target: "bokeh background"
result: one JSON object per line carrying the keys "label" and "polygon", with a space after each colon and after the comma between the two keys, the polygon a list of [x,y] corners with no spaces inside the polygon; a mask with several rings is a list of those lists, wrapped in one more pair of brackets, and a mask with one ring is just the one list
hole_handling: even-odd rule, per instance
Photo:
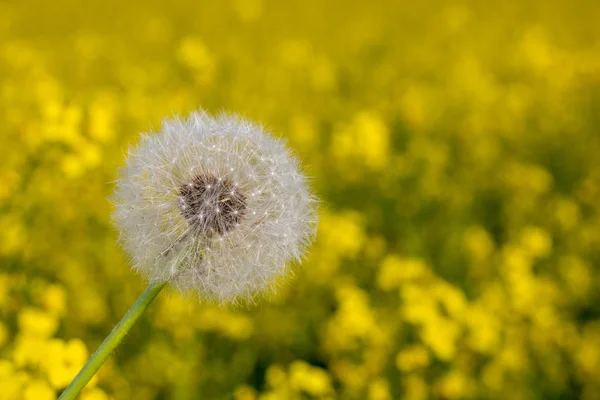
{"label": "bokeh background", "polygon": [[323,204],[318,239],[304,264],[271,302],[248,308],[219,309],[170,292],[162,293],[80,398],[84,400],[292,399],[600,399],[600,80],[600,6],[593,0],[459,1],[279,1],[271,0],[181,1],[15,1],[0,1],[0,400],[54,400],[144,288],[144,282],[130,271],[111,224],[109,197],[128,146],[137,142],[140,133],[158,129],[163,116],[182,115],[198,108],[234,111],[261,122],[288,142],[300,158]]}

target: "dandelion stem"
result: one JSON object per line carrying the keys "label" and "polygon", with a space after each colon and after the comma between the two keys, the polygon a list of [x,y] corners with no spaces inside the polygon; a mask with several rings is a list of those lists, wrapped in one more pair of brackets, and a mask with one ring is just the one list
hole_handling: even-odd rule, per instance
{"label": "dandelion stem", "polygon": [[105,339],[66,389],[62,393],[58,400],[74,400],[109,356],[153,300],[167,283],[163,282],[161,283],[151,283],[112,331]]}

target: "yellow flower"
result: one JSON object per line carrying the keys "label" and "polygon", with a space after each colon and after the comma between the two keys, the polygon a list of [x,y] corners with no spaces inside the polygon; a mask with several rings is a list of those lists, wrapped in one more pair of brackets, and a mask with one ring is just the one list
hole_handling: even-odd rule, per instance
{"label": "yellow flower", "polygon": [[296,361],[291,364],[289,371],[289,379],[291,387],[305,392],[312,396],[322,396],[332,391],[330,378],[326,371],[320,368],[312,366],[304,361]]}
{"label": "yellow flower", "polygon": [[521,234],[521,240],[524,247],[532,257],[542,258],[547,257],[550,253],[552,249],[552,239],[546,231],[538,227],[528,227],[524,228]]}
{"label": "yellow flower", "polygon": [[413,128],[418,130],[426,125],[429,121],[427,118],[428,109],[432,100],[430,91],[417,83],[412,83],[404,92],[399,103],[399,107],[402,115],[411,126]]}
{"label": "yellow flower", "polygon": [[199,83],[206,84],[210,83],[212,81],[215,70],[216,61],[214,55],[200,38],[190,36],[183,39],[181,43],[177,54],[180,61],[196,73],[196,78]]}
{"label": "yellow flower", "polygon": [[[5,376],[0,375],[0,395],[0,400],[23,400],[24,388],[27,384],[27,383],[31,381],[31,377],[27,373],[23,371],[15,371]],[[2,361],[0,359],[0,374],[2,373],[1,365]]]}
{"label": "yellow flower", "polygon": [[364,245],[366,238],[363,225],[364,225],[363,218],[359,213],[352,211],[345,211],[338,214],[334,214],[323,212],[318,230],[319,244],[323,249],[346,258],[351,258],[355,257]]}
{"label": "yellow flower", "polygon": [[403,286],[400,291],[400,294],[403,301],[402,309],[402,313],[406,321],[416,324],[424,324],[436,321],[439,315],[439,306],[437,301],[431,294],[427,287],[412,283]]}
{"label": "yellow flower", "polygon": [[10,361],[6,360],[0,359],[0,381],[4,381],[8,380],[10,376],[14,373],[14,367],[12,363]]}
{"label": "yellow flower", "polygon": [[319,138],[316,131],[317,130],[316,123],[310,116],[300,115],[291,119],[290,124],[290,139],[295,147],[298,148],[309,151],[314,148]]}
{"label": "yellow flower", "polygon": [[253,321],[247,317],[242,315],[237,315],[233,314],[223,319],[222,328],[223,332],[228,336],[232,338],[239,339],[246,339],[252,334],[253,330]]}
{"label": "yellow flower", "polygon": [[282,42],[279,47],[279,56],[282,63],[284,65],[291,68],[296,68],[304,66],[312,57],[312,51],[311,44],[305,40],[299,39],[289,39]]}
{"label": "yellow flower", "polygon": [[272,364],[274,365],[269,366],[266,372],[265,377],[266,381],[270,386],[275,388],[284,385],[287,379],[287,375],[285,371],[281,366],[277,364]]}
{"label": "yellow flower", "polygon": [[339,301],[339,308],[337,313],[328,323],[325,343],[325,347],[331,350],[345,350],[355,349],[360,343],[362,339],[370,339],[376,330],[376,322],[368,303],[368,297],[364,291],[350,285],[343,285],[335,291]]}
{"label": "yellow flower", "polygon": [[496,350],[499,344],[502,327],[500,323],[492,310],[487,310],[480,305],[476,305],[469,308],[465,315],[466,324],[469,328],[469,342],[473,349],[484,353],[491,354]]}
{"label": "yellow flower", "polygon": [[467,300],[463,291],[444,281],[439,280],[435,283],[431,289],[433,293],[441,304],[445,305],[445,309],[452,318],[461,320],[467,309]]}
{"label": "yellow flower", "polygon": [[58,389],[66,387],[77,373],[82,368],[88,357],[88,352],[84,343],[78,339],[73,339],[65,343],[59,339],[52,339],[49,343],[46,357],[43,363],[44,369],[52,386]]}
{"label": "yellow flower", "polygon": [[430,362],[429,353],[426,348],[420,345],[415,345],[405,349],[398,353],[396,360],[396,365],[400,370],[404,372],[409,372],[421,368],[428,366]]}
{"label": "yellow flower", "polygon": [[28,383],[25,388],[23,394],[23,400],[52,400],[56,399],[56,394],[54,390],[44,381],[38,380],[33,380]]}
{"label": "yellow flower", "polygon": [[577,203],[571,199],[567,198],[559,198],[554,206],[554,216],[560,227],[566,231],[569,231],[573,229],[577,226],[581,219],[581,212],[579,207]]}
{"label": "yellow flower", "polygon": [[58,327],[58,321],[56,317],[36,308],[29,307],[24,309],[19,313],[18,320],[19,330],[25,335],[27,335],[42,338],[49,338],[55,333]]}
{"label": "yellow flower", "polygon": [[571,292],[573,297],[581,299],[582,298],[586,298],[590,293],[592,283],[593,267],[588,262],[581,258],[576,256],[570,256],[561,259],[559,269],[560,274],[567,289]]}
{"label": "yellow flower", "polygon": [[357,136],[357,148],[362,151],[362,157],[364,157],[365,163],[368,168],[379,170],[387,166],[389,147],[389,131],[382,119],[376,112],[370,111],[363,111],[356,115],[353,122],[355,131]]}
{"label": "yellow flower", "polygon": [[360,392],[367,386],[370,378],[368,372],[364,366],[355,364],[348,361],[337,361],[331,364],[332,373],[349,388],[355,392]]}
{"label": "yellow flower", "polygon": [[10,255],[18,253],[21,249],[27,238],[27,233],[21,221],[11,216],[6,217],[4,216],[0,216],[0,255]]}
{"label": "yellow flower", "polygon": [[98,388],[86,388],[81,394],[79,398],[81,400],[109,400],[110,398],[105,392]]}
{"label": "yellow flower", "polygon": [[457,340],[461,332],[461,328],[458,324],[451,320],[440,316],[440,317],[425,324],[422,331],[423,342],[429,346],[440,360],[450,361],[454,356],[456,352],[456,346]]}
{"label": "yellow flower", "polygon": [[89,132],[91,137],[98,142],[105,143],[110,141],[114,138],[115,132],[115,115],[117,107],[117,101],[113,95],[109,92],[104,92],[97,96],[90,105],[89,110]]}
{"label": "yellow flower", "polygon": [[422,377],[415,375],[411,375],[403,380],[404,392],[404,397],[408,400],[425,400],[428,398],[429,390],[427,385]]}
{"label": "yellow flower", "polygon": [[459,371],[453,370],[437,382],[436,388],[437,390],[443,398],[452,399],[462,399],[470,396],[471,390],[471,383],[465,375]]}
{"label": "yellow flower", "polygon": [[[350,124],[338,127],[332,139],[331,150],[333,157],[339,160],[349,167],[353,165],[353,160],[360,160],[368,170],[380,171],[388,165],[389,151],[389,130],[381,117],[377,112],[369,111],[361,111],[355,115]],[[347,176],[352,178],[360,171],[357,169],[352,170],[346,169],[345,173],[352,174]]]}
{"label": "yellow flower", "polygon": [[472,260],[477,263],[484,263],[490,257],[494,250],[495,246],[493,240],[488,232],[482,226],[473,226],[468,229],[464,237],[464,244],[467,251]]}
{"label": "yellow flower", "polygon": [[62,170],[68,178],[75,179],[79,178],[83,174],[85,169],[84,165],[83,160],[75,155],[69,155],[64,157],[61,164]]}
{"label": "yellow flower", "polygon": [[517,342],[519,341],[512,342],[507,342],[498,354],[498,360],[502,366],[508,370],[517,371],[522,371],[527,368],[528,358],[522,343]]}
{"label": "yellow flower", "polygon": [[549,44],[546,36],[542,29],[538,25],[538,27],[528,29],[525,33],[520,46],[520,50],[529,62],[529,66],[538,73],[544,73],[554,62],[555,55]]}
{"label": "yellow flower", "polygon": [[377,278],[377,285],[383,290],[390,290],[398,287],[405,281],[417,279],[428,276],[429,270],[425,262],[417,258],[405,258],[392,254],[390,254],[384,258],[381,264]]}
{"label": "yellow flower", "polygon": [[15,345],[12,356],[15,365],[20,366],[30,366],[35,367],[41,364],[45,360],[45,356],[48,346],[48,342],[46,338],[41,338],[23,335],[24,336],[18,336],[15,341]]}
{"label": "yellow flower", "polygon": [[53,315],[58,316],[63,316],[66,310],[66,293],[63,287],[59,285],[49,285],[45,289],[41,295],[42,304],[47,311]]}
{"label": "yellow flower", "polygon": [[388,381],[383,378],[377,378],[369,385],[368,396],[368,400],[391,400],[392,398],[390,393]]}
{"label": "yellow flower", "polygon": [[596,322],[587,326],[583,333],[583,336],[577,346],[575,353],[575,360],[579,368],[586,376],[593,377],[597,376],[600,371],[600,323]]}

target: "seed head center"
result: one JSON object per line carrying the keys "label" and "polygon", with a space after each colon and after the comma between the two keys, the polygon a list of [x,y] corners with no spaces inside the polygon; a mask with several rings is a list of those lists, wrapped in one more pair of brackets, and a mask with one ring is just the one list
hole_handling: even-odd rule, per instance
{"label": "seed head center", "polygon": [[196,175],[191,182],[182,185],[179,191],[179,208],[181,213],[190,225],[208,237],[217,234],[221,236],[235,227],[244,216],[246,208],[246,197],[231,181],[210,175]]}

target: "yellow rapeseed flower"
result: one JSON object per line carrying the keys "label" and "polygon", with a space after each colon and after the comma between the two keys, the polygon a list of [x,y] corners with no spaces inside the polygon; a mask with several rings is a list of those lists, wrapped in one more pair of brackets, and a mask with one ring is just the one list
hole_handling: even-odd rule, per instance
{"label": "yellow rapeseed flower", "polygon": [[401,371],[406,372],[410,372],[416,369],[420,369],[429,366],[430,361],[429,353],[426,348],[421,345],[414,345],[407,348],[398,353],[396,357],[396,365]]}
{"label": "yellow rapeseed flower", "polygon": [[52,400],[56,399],[56,394],[54,390],[44,381],[40,380],[33,380],[28,382],[23,392],[23,400]]}
{"label": "yellow rapeseed flower", "polygon": [[19,329],[22,334],[34,337],[45,338],[51,337],[56,331],[58,327],[58,321],[56,317],[39,309],[29,307],[24,309],[19,313],[18,320]]}
{"label": "yellow rapeseed flower", "polygon": [[322,369],[311,365],[303,361],[295,361],[290,365],[289,372],[289,381],[291,387],[304,392],[312,396],[323,396],[332,391],[332,389],[329,375]]}
{"label": "yellow rapeseed flower", "polygon": [[105,392],[98,388],[88,388],[83,391],[80,396],[80,400],[109,400],[110,398]]}
{"label": "yellow rapeseed flower", "polygon": [[44,307],[47,311],[53,315],[59,316],[63,316],[66,311],[67,298],[65,290],[62,286],[58,285],[50,285],[46,287],[41,295],[41,300]]}
{"label": "yellow rapeseed flower", "polygon": [[383,290],[390,290],[399,286],[406,281],[427,277],[429,273],[428,267],[423,260],[416,258],[405,258],[393,254],[389,254],[382,260],[377,279],[377,285]]}

